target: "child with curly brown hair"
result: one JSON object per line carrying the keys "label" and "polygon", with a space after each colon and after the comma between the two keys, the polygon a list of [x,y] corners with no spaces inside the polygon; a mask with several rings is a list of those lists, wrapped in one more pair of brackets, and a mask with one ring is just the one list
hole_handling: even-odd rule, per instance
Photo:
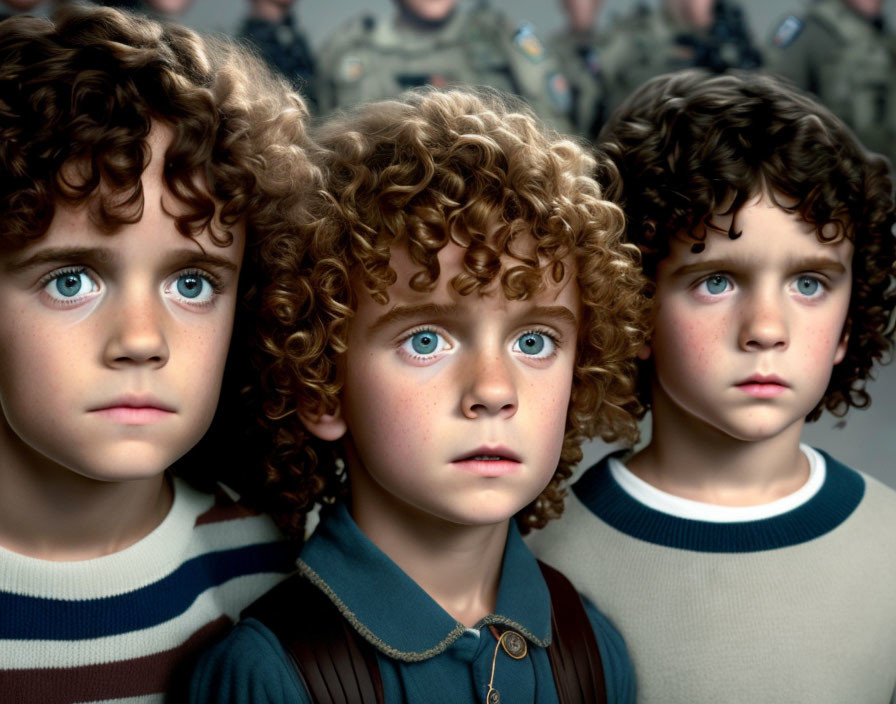
{"label": "child with curly brown hair", "polygon": [[[245,606],[292,570],[294,554],[269,518],[248,511],[225,495],[199,492],[167,469],[199,442],[215,416],[241,289],[252,284],[251,257],[243,256],[303,212],[302,184],[312,184],[317,173],[305,157],[305,106],[250,57],[228,43],[206,40],[189,30],[103,8],[70,7],[51,19],[22,15],[0,22],[0,435],[0,695],[3,702],[161,701],[177,673],[214,634],[225,630]],[[183,472],[218,478],[224,473],[201,454],[192,457]]]}
{"label": "child with curly brown hair", "polygon": [[[587,701],[633,701],[634,687],[624,644],[611,624],[589,603],[584,610],[574,589],[557,600],[558,574],[541,570],[519,535],[561,515],[565,481],[587,436],[631,438],[636,429],[633,362],[643,339],[644,302],[636,248],[621,243],[622,217],[590,176],[596,163],[579,146],[543,129],[526,108],[494,95],[429,90],[362,107],[327,122],[316,135],[328,183],[308,232],[284,236],[267,249],[261,325],[267,426],[274,445],[267,464],[272,510],[286,530],[301,536],[306,515],[316,502],[324,505],[322,520],[300,555],[299,574],[248,611],[248,618],[201,662],[191,687],[194,701],[324,702],[318,682],[361,691],[353,701],[425,702],[528,702]],[[366,654],[353,669],[322,661],[321,636],[308,636],[311,627],[333,634],[343,626],[349,646]],[[563,611],[574,613],[572,631],[564,631]]]}
{"label": "child with curly brown hair", "polygon": [[654,305],[652,337],[641,353],[643,402],[650,407],[652,432],[648,445],[633,455],[615,454],[578,479],[562,525],[534,539],[534,552],[570,574],[619,625],[631,652],[642,702],[890,702],[896,692],[896,494],[881,483],[800,442],[802,427],[826,409],[838,415],[870,403],[865,384],[875,363],[887,359],[892,347],[895,255],[893,186],[885,160],[864,150],[846,126],[816,101],[769,77],[742,75],[711,76],[695,71],[658,77],[641,88],[615,113],[600,136],[606,172],[622,176],[613,195],[627,212],[627,239],[640,247]]}

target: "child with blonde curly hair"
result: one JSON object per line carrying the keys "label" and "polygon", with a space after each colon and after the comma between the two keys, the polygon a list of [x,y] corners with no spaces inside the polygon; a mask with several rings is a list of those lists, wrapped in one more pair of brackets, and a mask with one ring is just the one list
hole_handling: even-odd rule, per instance
{"label": "child with blonde curly hair", "polygon": [[[595,162],[579,146],[542,128],[526,108],[493,94],[429,90],[362,107],[326,122],[317,134],[327,184],[307,231],[275,241],[266,249],[261,328],[265,414],[272,445],[267,464],[269,504],[284,530],[301,536],[309,509],[323,503],[321,523],[301,552],[298,575],[253,606],[227,640],[204,657],[191,685],[197,701],[321,701],[319,682],[359,692],[357,701],[495,702],[499,701],[632,701],[634,692],[625,646],[612,625],[553,571],[542,571],[519,534],[540,527],[563,512],[564,484],[581,455],[580,444],[585,437],[630,438],[636,433],[633,359],[643,340],[644,303],[636,249],[622,243],[620,209],[605,201],[591,175]],[[308,630],[332,633],[342,625],[357,667],[322,662],[320,639]],[[573,629],[563,625],[564,612],[573,613]]]}
{"label": "child with blonde curly hair", "polygon": [[242,608],[292,570],[294,553],[267,517],[251,513],[224,495],[198,492],[179,475],[219,479],[233,472],[215,463],[227,450],[194,454],[169,471],[203,436],[215,416],[230,347],[240,292],[254,282],[251,252],[303,214],[303,189],[318,173],[305,158],[305,106],[249,56],[228,42],[204,39],[192,31],[103,8],[69,7],[50,19],[19,15],[0,24],[0,418],[0,701],[18,702],[160,701],[199,649],[233,620]]}

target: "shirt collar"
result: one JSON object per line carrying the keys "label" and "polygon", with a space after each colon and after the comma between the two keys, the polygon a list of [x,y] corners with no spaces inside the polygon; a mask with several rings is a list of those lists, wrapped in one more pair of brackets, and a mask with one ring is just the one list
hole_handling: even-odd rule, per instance
{"label": "shirt collar", "polygon": [[[330,510],[304,548],[298,562],[299,571],[326,594],[358,633],[389,657],[409,662],[425,660],[442,652],[464,634],[465,627],[446,612],[418,585],[362,533],[342,502]],[[550,642],[550,596],[536,560],[524,543],[515,524],[512,520],[504,554],[495,612],[476,625],[501,624],[515,629],[536,645],[545,646]]]}

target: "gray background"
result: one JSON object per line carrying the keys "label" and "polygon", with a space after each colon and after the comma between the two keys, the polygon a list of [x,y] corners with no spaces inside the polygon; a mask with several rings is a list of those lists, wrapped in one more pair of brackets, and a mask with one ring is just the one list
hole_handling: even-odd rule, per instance
{"label": "gray background", "polygon": [[[873,400],[872,406],[865,410],[851,410],[843,421],[826,414],[816,423],[808,425],[803,437],[811,444],[823,448],[842,461],[876,476],[896,488],[896,467],[891,459],[896,453],[896,429],[892,422],[896,408],[896,364],[881,368],[877,379],[869,387]],[[297,4],[297,13],[313,45],[317,46],[346,19],[366,10],[381,14],[391,12],[392,0],[300,0]],[[244,14],[246,5],[242,0],[197,0],[182,20],[200,30],[232,31]],[[558,30],[563,26],[559,0],[492,0],[491,4],[514,16],[533,22],[543,36]],[[791,11],[806,7],[806,0],[747,0],[742,3],[757,40],[765,40],[778,20]],[[604,21],[634,6],[634,0],[606,0],[603,17]],[[585,467],[605,452],[605,446],[597,442],[586,447]],[[896,24],[896,3],[888,3],[887,11],[891,24]]]}

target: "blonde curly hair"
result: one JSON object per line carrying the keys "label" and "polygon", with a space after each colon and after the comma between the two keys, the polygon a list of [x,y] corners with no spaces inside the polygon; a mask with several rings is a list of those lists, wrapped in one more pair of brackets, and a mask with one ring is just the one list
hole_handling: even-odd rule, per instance
{"label": "blonde curly hair", "polygon": [[[259,317],[264,420],[273,443],[266,461],[268,509],[288,533],[301,536],[305,515],[317,501],[331,502],[347,487],[336,443],[323,442],[306,431],[299,416],[336,412],[342,387],[340,367],[358,291],[366,291],[380,304],[388,301],[387,288],[397,280],[389,259],[394,248],[403,246],[419,269],[408,282],[415,291],[432,291],[439,277],[438,254],[450,241],[466,248],[462,271],[450,283],[461,296],[481,291],[497,280],[507,299],[522,300],[534,295],[548,280],[561,281],[566,263],[572,261],[583,304],[572,390],[561,457],[555,475],[545,490],[516,516],[523,532],[561,515],[566,481],[582,457],[581,442],[590,437],[633,440],[637,432],[633,360],[644,339],[645,303],[637,248],[622,243],[623,217],[619,208],[604,200],[592,174],[596,162],[577,144],[543,128],[522,104],[492,92],[439,91],[431,89],[406,93],[398,99],[364,105],[329,120],[314,135],[321,148],[317,161],[325,173],[326,187],[312,207],[315,216],[304,232],[267,243],[262,258],[266,276]],[[501,267],[504,253],[517,260],[512,267]],[[535,240],[534,252],[520,245]]]}

